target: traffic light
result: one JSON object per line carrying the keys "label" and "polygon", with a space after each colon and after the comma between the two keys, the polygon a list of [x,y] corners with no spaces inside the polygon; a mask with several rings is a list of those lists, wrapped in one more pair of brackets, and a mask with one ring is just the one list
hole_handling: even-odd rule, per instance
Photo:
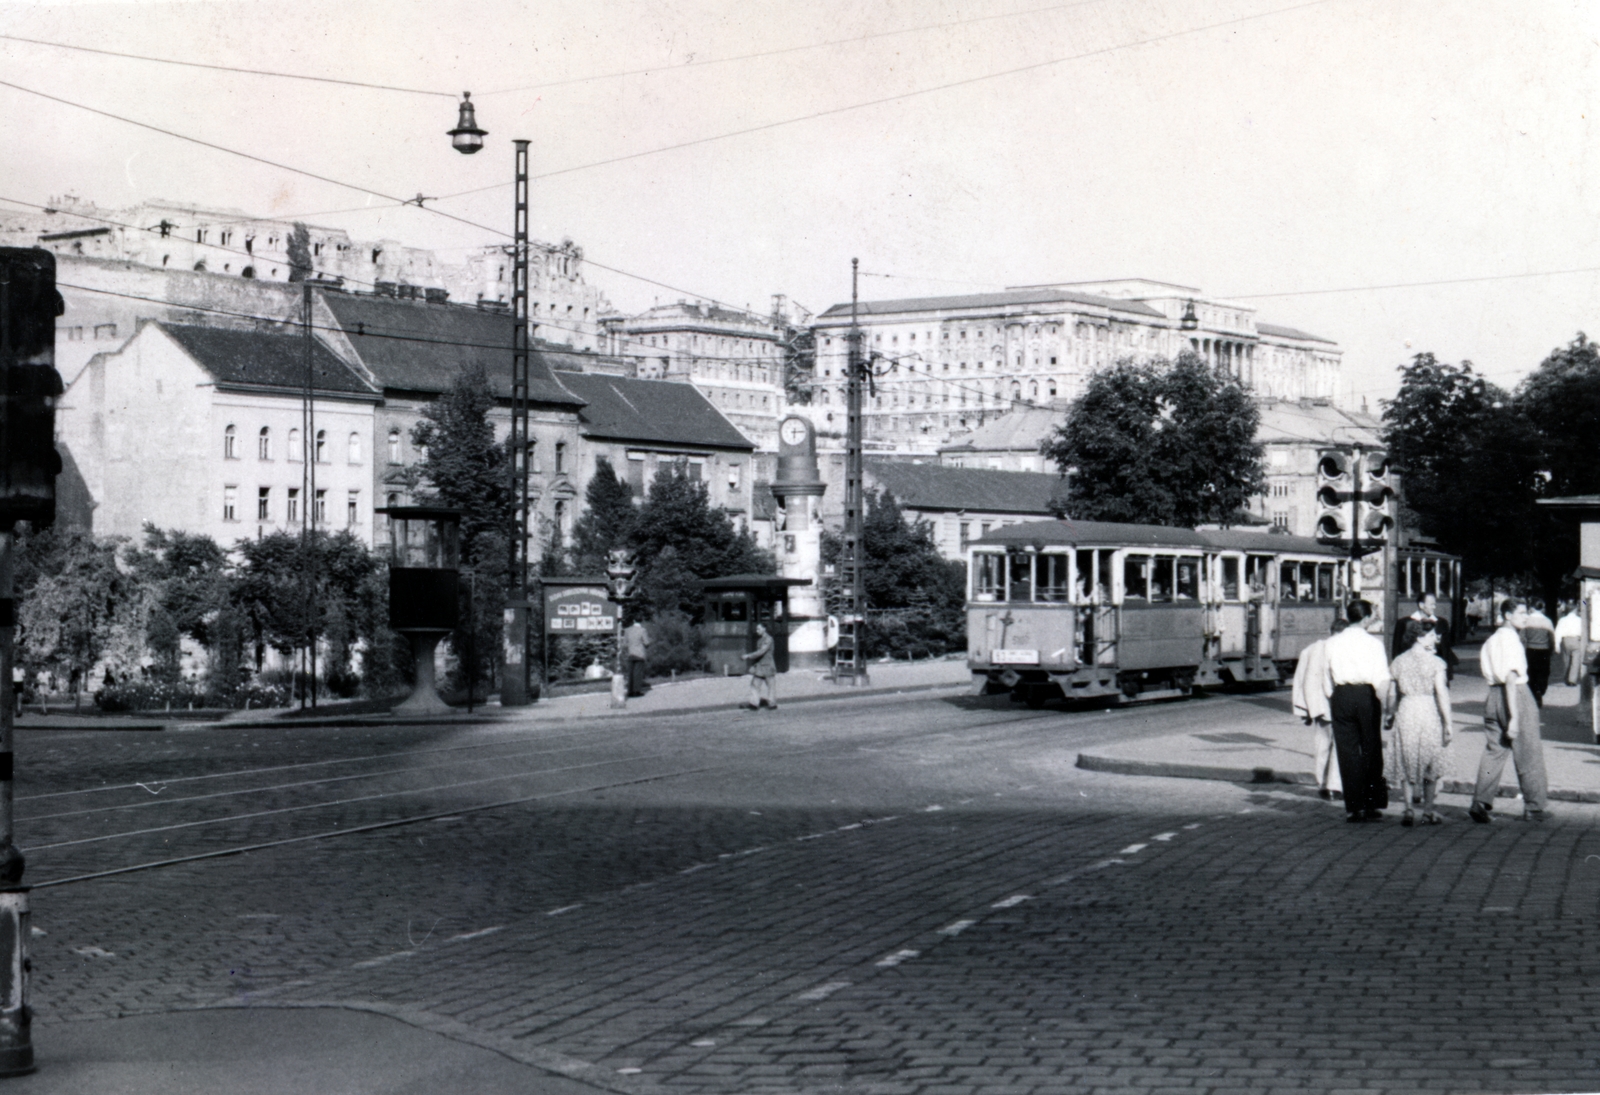
{"label": "traffic light", "polygon": [[1388,455],[1385,450],[1373,450],[1364,454],[1359,498],[1358,533],[1361,540],[1377,543],[1386,542],[1394,525],[1391,503],[1395,495]]}
{"label": "traffic light", "polygon": [[1317,501],[1319,509],[1316,525],[1317,537],[1325,541],[1348,540],[1351,535],[1352,511],[1351,502],[1354,492],[1353,462],[1350,454],[1338,449],[1326,449],[1319,452]]}
{"label": "traffic light", "polygon": [[620,602],[631,598],[635,591],[635,580],[637,569],[633,563],[632,554],[625,550],[618,549],[609,551],[606,571],[610,593],[613,600]]}
{"label": "traffic light", "polygon": [[63,465],[54,445],[55,404],[64,387],[54,365],[55,320],[65,309],[56,287],[54,254],[37,248],[0,248],[0,363],[4,384],[0,394],[0,530],[9,531],[16,521],[25,520],[37,526],[52,525],[55,515],[55,479]]}

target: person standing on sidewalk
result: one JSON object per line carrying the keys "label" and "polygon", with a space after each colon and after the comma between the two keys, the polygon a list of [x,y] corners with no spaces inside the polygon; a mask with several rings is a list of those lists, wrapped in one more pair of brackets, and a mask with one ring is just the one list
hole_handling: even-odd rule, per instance
{"label": "person standing on sidewalk", "polygon": [[1454,653],[1450,639],[1448,622],[1437,616],[1437,599],[1434,594],[1424,593],[1418,597],[1416,610],[1409,616],[1397,621],[1391,652],[1392,657],[1397,657],[1409,650],[1408,626],[1411,621],[1423,622],[1432,624],[1438,636],[1437,656],[1445,662],[1447,670],[1447,681],[1453,678],[1454,671],[1459,662],[1458,656]]}
{"label": "person standing on sidewalk", "polygon": [[1554,636],[1556,648],[1563,656],[1563,675],[1567,685],[1574,686],[1579,683],[1582,666],[1581,651],[1582,628],[1581,601],[1564,602],[1555,627]]}
{"label": "person standing on sidewalk", "polygon": [[1477,823],[1488,823],[1508,755],[1514,757],[1519,785],[1525,802],[1524,821],[1543,821],[1546,817],[1548,792],[1540,729],[1540,711],[1528,684],[1528,660],[1519,635],[1529,616],[1526,602],[1506,601],[1502,625],[1485,641],[1480,654],[1480,667],[1489,690],[1485,708],[1486,748],[1480,759],[1470,816]]}
{"label": "person standing on sidewalk", "polygon": [[625,631],[624,638],[627,667],[627,694],[630,698],[643,696],[647,688],[646,680],[648,652],[651,641],[648,630],[642,622],[636,617]]}
{"label": "person standing on sidewalk", "polygon": [[[1329,638],[1322,638],[1301,651],[1293,681],[1292,708],[1305,725],[1313,727],[1314,773],[1321,799],[1342,798],[1342,785],[1334,746],[1329,701],[1321,686],[1326,673],[1326,645]],[[1335,635],[1348,626],[1346,619],[1335,619],[1330,632]]]}
{"label": "person standing on sidewalk", "polygon": [[756,630],[757,642],[756,649],[742,656],[750,665],[751,697],[747,707],[755,711],[769,704],[774,711],[778,706],[775,694],[776,665],[773,655],[774,644],[768,629],[762,624],[757,624]]}
{"label": "person standing on sidewalk", "polygon": [[1542,708],[1543,698],[1548,688],[1552,656],[1555,644],[1555,627],[1543,611],[1545,602],[1535,599],[1527,603],[1527,622],[1519,628],[1527,659],[1527,684],[1538,706]]}
{"label": "person standing on sidewalk", "polygon": [[1387,753],[1389,777],[1398,783],[1405,807],[1401,825],[1409,827],[1415,823],[1411,807],[1414,790],[1421,790],[1424,822],[1439,825],[1443,820],[1434,807],[1437,783],[1443,772],[1444,750],[1451,741],[1453,717],[1445,662],[1437,654],[1441,633],[1435,621],[1409,620],[1406,625],[1406,652],[1393,660],[1389,720],[1393,733]]}
{"label": "person standing on sidewalk", "polygon": [[1347,607],[1348,628],[1325,641],[1326,670],[1322,684],[1328,702],[1344,793],[1347,822],[1379,821],[1389,801],[1384,775],[1381,729],[1390,679],[1389,662],[1383,641],[1368,631],[1371,604],[1358,598]]}

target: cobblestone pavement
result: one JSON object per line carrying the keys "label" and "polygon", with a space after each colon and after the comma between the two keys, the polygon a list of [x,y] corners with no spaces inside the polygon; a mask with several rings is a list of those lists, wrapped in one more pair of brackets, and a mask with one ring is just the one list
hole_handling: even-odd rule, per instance
{"label": "cobblestone pavement", "polygon": [[[1337,806],[1296,790],[1113,776],[1074,769],[1076,751],[1105,738],[1257,724],[1288,717],[1273,704],[1222,699],[1117,712],[1034,713],[997,701],[892,697],[831,702],[771,715],[705,715],[536,729],[373,729],[24,736],[19,743],[19,821],[34,891],[37,1040],[56,1022],[194,1007],[342,1005],[375,1010],[618,1092],[1040,1093],[1090,1091],[1576,1091],[1600,1089],[1600,838],[1595,807],[1559,804],[1550,823],[1473,825],[1451,799],[1446,826],[1346,825]],[[74,882],[45,883],[248,845],[258,850]],[[428,819],[331,838],[322,835],[409,818]]]}

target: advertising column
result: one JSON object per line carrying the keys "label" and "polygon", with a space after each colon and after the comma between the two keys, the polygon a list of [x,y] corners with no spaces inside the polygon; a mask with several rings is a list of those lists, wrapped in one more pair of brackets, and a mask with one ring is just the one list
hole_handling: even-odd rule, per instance
{"label": "advertising column", "polygon": [[791,669],[827,668],[831,661],[828,639],[827,616],[821,595],[821,524],[818,514],[820,500],[826,488],[819,474],[812,424],[804,418],[791,415],[780,424],[778,468],[771,489],[780,506],[774,545],[780,577],[806,580],[811,584],[792,587],[789,592],[788,646]]}

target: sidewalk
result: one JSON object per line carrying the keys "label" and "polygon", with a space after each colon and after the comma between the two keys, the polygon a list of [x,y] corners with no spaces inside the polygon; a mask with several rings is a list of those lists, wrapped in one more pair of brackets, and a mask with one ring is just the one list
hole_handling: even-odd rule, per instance
{"label": "sidewalk", "polygon": [[[1252,719],[1247,730],[1218,729],[1102,746],[1078,755],[1077,766],[1082,769],[1128,775],[1149,775],[1242,782],[1316,785],[1312,772],[1312,731],[1291,714],[1288,687],[1260,694],[1245,701],[1257,707],[1281,709],[1281,719]],[[1577,708],[1578,688],[1552,682],[1545,698],[1541,728],[1551,801],[1600,802],[1600,749]],[[1446,754],[1442,793],[1471,794],[1484,745],[1482,720],[1487,689],[1477,671],[1477,647],[1460,649],[1462,661],[1451,689],[1455,716],[1453,740]],[[1499,796],[1517,797],[1514,763],[1508,763]]]}

